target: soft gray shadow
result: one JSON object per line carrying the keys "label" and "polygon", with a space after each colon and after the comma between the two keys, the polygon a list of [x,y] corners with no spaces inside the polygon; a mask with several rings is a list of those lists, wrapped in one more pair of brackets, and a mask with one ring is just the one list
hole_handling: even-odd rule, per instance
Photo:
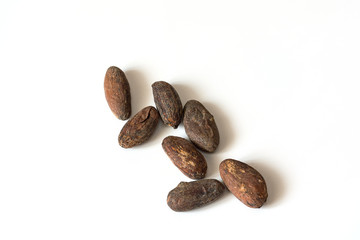
{"label": "soft gray shadow", "polygon": [[286,188],[287,188],[285,180],[282,174],[277,170],[268,164],[267,161],[266,161],[258,159],[254,160],[246,161],[247,165],[248,164],[254,168],[264,177],[267,187],[268,193],[268,197],[267,201],[264,205],[263,208],[270,207],[277,205],[282,201],[285,196],[286,192]]}
{"label": "soft gray shadow", "polygon": [[196,91],[195,92],[193,87],[192,89],[190,85],[186,85],[175,83],[173,84],[169,82],[175,89],[178,93],[181,100],[183,106],[185,105],[187,101],[193,99],[197,99],[197,98],[199,95]]}
{"label": "soft gray shadow", "polygon": [[207,164],[207,169],[206,178],[220,178],[219,169],[219,165],[223,159],[222,160],[221,155],[216,152],[212,153],[201,152],[204,156],[206,160]]}
{"label": "soft gray shadow", "polygon": [[217,126],[219,131],[220,139],[219,145],[217,149],[213,153],[209,153],[203,152],[203,154],[207,161],[208,167],[207,173],[207,177],[213,178],[219,176],[219,165],[224,158],[226,152],[233,147],[233,143],[235,138],[235,136],[230,119],[227,114],[223,112],[221,108],[214,104],[207,102],[201,102],[205,107],[214,117]]}
{"label": "soft gray shadow", "polygon": [[228,113],[223,112],[223,111],[218,105],[208,102],[202,102],[200,101],[210,113],[214,116],[215,122],[217,126],[219,131],[220,139],[219,145],[215,152],[213,153],[217,153],[224,152],[233,147],[233,143],[235,139],[234,129],[231,121],[230,120]]}
{"label": "soft gray shadow", "polygon": [[124,72],[129,82],[131,94],[131,98],[132,112],[131,116],[133,116],[138,112],[145,107],[150,105],[155,106],[152,97],[151,81],[150,80],[146,78],[144,73],[136,69],[129,69]]}

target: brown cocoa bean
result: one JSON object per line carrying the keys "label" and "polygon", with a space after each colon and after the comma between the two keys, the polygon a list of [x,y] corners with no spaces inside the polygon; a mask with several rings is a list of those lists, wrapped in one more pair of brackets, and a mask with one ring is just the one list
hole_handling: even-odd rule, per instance
{"label": "brown cocoa bean", "polygon": [[260,208],[266,201],[268,196],[266,184],[264,179],[259,172],[252,167],[242,162],[235,160],[231,159],[227,159],[222,161],[219,167],[221,178],[223,179],[224,183],[229,190],[242,202],[249,207],[254,208]]}
{"label": "brown cocoa bean", "polygon": [[159,115],[157,110],[153,106],[148,106],[141,110],[128,121],[123,127],[119,135],[118,140],[121,147],[126,148],[130,148],[134,146],[139,145],[148,140],[155,130],[159,120]]}
{"label": "brown cocoa bean", "polygon": [[166,82],[162,81],[159,81],[152,84],[152,87],[155,105],[159,112],[161,118],[165,125],[172,126],[175,130],[181,122],[183,110],[181,101],[179,96],[173,86]]}
{"label": "brown cocoa bean", "polygon": [[170,191],[167,198],[167,203],[170,208],[175,211],[186,211],[191,210],[195,208],[201,207],[214,201],[220,197],[223,193],[225,188],[222,183],[215,179],[205,179],[196,181],[188,182],[180,182],[177,187]]}
{"label": "brown cocoa bean", "polygon": [[183,122],[185,129],[187,135],[192,142],[200,149],[207,152],[214,152],[218,146],[220,138],[218,129],[213,116],[199,101],[194,100],[190,100],[185,104],[184,109],[184,115]]}
{"label": "brown cocoa bean", "polygon": [[168,136],[163,140],[162,145],[163,149],[174,164],[183,174],[192,179],[200,179],[204,178],[207,170],[207,165],[206,161],[204,157],[196,148],[191,142],[183,138],[174,136]]}
{"label": "brown cocoa bean", "polygon": [[117,67],[111,65],[107,70],[104,81],[104,85],[105,95],[107,102],[111,110],[116,117],[122,120],[125,120],[129,118],[131,114],[131,102],[130,87],[127,79],[123,71]]}

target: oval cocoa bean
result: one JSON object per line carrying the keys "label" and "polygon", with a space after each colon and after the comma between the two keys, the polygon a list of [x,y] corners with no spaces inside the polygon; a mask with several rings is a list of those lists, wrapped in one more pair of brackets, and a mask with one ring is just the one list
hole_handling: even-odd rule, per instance
{"label": "oval cocoa bean", "polygon": [[190,100],[185,104],[184,109],[184,117],[183,122],[185,129],[187,135],[192,142],[200,149],[207,152],[214,152],[219,144],[219,132],[213,116],[199,101],[194,100]]}
{"label": "oval cocoa bean", "polygon": [[222,183],[215,179],[206,179],[197,181],[189,182],[182,182],[175,188],[169,192],[167,199],[167,203],[170,208],[175,211],[186,211],[191,210],[195,208],[201,207],[214,201],[218,199],[223,193],[225,188]]}
{"label": "oval cocoa bean", "polygon": [[152,84],[152,87],[155,105],[159,112],[161,118],[165,124],[172,127],[176,129],[181,122],[183,110],[181,101],[179,96],[173,86],[166,82],[162,81],[159,81]]}
{"label": "oval cocoa bean", "polygon": [[264,179],[259,172],[252,167],[242,162],[235,160],[231,159],[227,159],[222,161],[219,167],[221,177],[229,190],[242,202],[249,207],[254,208],[260,208],[266,201],[268,196],[266,184]]}
{"label": "oval cocoa bean", "polygon": [[129,118],[131,114],[131,102],[130,87],[127,79],[123,71],[117,67],[111,65],[107,70],[104,81],[104,85],[105,95],[107,102],[111,110],[116,117],[122,120],[125,120]]}
{"label": "oval cocoa bean", "polygon": [[196,148],[191,142],[183,138],[174,136],[168,136],[163,140],[162,145],[163,149],[174,164],[182,173],[192,179],[200,179],[204,178],[207,170],[207,165],[206,161],[204,157]]}
{"label": "oval cocoa bean", "polygon": [[141,110],[126,123],[122,129],[119,135],[118,140],[121,147],[126,148],[130,148],[134,146],[139,145],[148,140],[155,130],[159,120],[159,115],[157,110],[153,106],[148,106]]}

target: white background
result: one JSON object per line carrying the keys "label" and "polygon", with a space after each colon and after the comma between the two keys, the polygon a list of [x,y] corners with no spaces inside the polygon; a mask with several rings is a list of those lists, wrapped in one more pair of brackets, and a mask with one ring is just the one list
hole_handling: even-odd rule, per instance
{"label": "white background", "polygon": [[[360,155],[359,151],[360,121],[359,107],[360,99],[360,4],[359,0],[239,1],[147,1],[143,0],[113,1],[27,1],[1,0],[0,6],[0,239],[247,239],[360,239]],[[154,105],[150,85],[155,81],[168,81],[177,89],[183,103],[190,99],[200,100],[215,117],[222,141],[214,154],[204,154],[208,163],[207,178],[220,179],[218,165],[223,159],[232,158],[246,162],[262,173],[268,185],[269,199],[261,209],[248,208],[227,191],[216,203],[185,213],[174,213],[166,204],[167,193],[181,181],[190,181],[170,161],[161,148],[161,140],[168,135],[186,136],[182,125],[176,130],[160,125],[147,143],[132,149],[123,149],[118,145],[117,136],[125,122],[115,119],[104,98],[103,82],[106,69],[115,64],[126,72],[131,87],[133,115],[147,105]]]}

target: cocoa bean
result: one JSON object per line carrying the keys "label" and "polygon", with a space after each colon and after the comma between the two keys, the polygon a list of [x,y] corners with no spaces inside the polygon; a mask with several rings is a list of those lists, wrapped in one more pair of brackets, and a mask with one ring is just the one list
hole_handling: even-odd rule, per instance
{"label": "cocoa bean", "polygon": [[152,87],[155,105],[159,112],[161,118],[165,125],[172,126],[175,130],[181,122],[183,110],[181,101],[179,96],[173,86],[166,82],[162,81],[159,81],[152,84]]}
{"label": "cocoa bean", "polygon": [[104,81],[104,85],[105,95],[107,102],[111,110],[116,117],[122,120],[125,120],[129,118],[131,114],[131,103],[130,86],[126,77],[123,71],[117,67],[111,65],[107,70]]}
{"label": "cocoa bean", "polygon": [[121,147],[126,148],[130,148],[139,145],[148,140],[155,130],[159,120],[159,115],[157,110],[153,106],[148,106],[141,110],[126,123],[123,127],[119,135],[118,140]]}
{"label": "cocoa bean", "polygon": [[183,138],[174,136],[168,136],[163,140],[162,145],[163,149],[171,160],[175,165],[175,166],[179,168],[181,172],[187,176],[192,179],[200,179],[204,178],[207,170],[207,165],[206,161],[204,157],[196,148],[191,142]]}
{"label": "cocoa bean", "polygon": [[185,129],[187,135],[192,142],[200,149],[207,152],[214,152],[218,146],[220,138],[218,129],[213,116],[199,101],[194,100],[190,100],[185,104],[184,109],[184,115],[183,122]]}
{"label": "cocoa bean", "polygon": [[188,182],[180,182],[177,187],[170,191],[167,198],[167,203],[170,208],[175,211],[186,211],[191,210],[195,208],[201,207],[214,201],[218,199],[223,193],[225,188],[222,183],[215,179],[205,179],[196,181]]}
{"label": "cocoa bean", "polygon": [[223,179],[224,183],[229,190],[242,202],[249,207],[254,208],[260,208],[266,201],[268,196],[266,184],[264,179],[259,172],[252,167],[242,162],[235,160],[231,159],[227,159],[222,161],[219,167],[221,178]]}

